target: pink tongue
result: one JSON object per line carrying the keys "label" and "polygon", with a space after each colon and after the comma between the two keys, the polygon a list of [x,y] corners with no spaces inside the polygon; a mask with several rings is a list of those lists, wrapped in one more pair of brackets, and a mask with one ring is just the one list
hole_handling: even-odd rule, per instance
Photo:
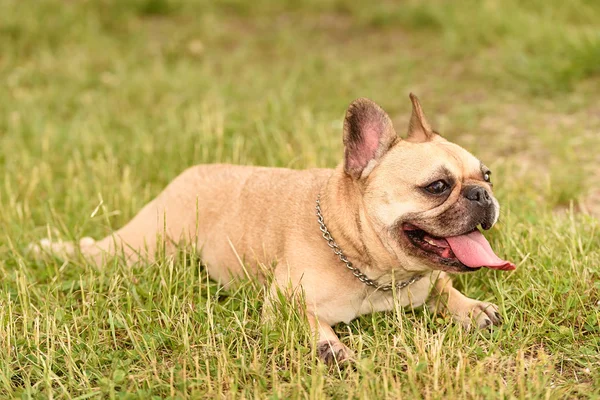
{"label": "pink tongue", "polygon": [[485,267],[502,270],[513,270],[517,267],[513,263],[500,259],[493,251],[489,243],[480,231],[476,230],[468,234],[446,238],[447,241],[458,260],[470,268]]}

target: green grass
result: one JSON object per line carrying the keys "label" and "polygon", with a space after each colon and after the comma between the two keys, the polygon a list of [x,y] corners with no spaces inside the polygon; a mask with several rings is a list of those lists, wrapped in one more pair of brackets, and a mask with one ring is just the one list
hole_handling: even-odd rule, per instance
{"label": "green grass", "polygon": [[[600,39],[600,7],[595,1],[474,1],[384,2],[318,1],[282,2],[133,0],[121,1],[3,0],[0,9],[0,397],[43,398],[255,397],[260,398],[600,398],[600,222],[577,207],[598,184]],[[208,279],[195,254],[183,251],[176,260],[161,258],[155,263],[128,268],[114,262],[99,270],[81,260],[66,263],[54,258],[40,263],[25,252],[26,245],[51,233],[64,238],[99,237],[126,222],[184,168],[197,163],[225,162],[298,168],[335,166],[341,156],[341,122],[346,107],[354,97],[369,96],[389,111],[399,132],[405,131],[410,109],[408,91],[417,92],[435,128],[472,151],[493,168],[496,192],[503,205],[501,221],[489,236],[498,253],[520,264],[514,273],[483,271],[455,279],[466,295],[499,304],[507,323],[492,333],[466,333],[447,320],[416,309],[369,315],[335,328],[344,342],[361,356],[354,369],[327,368],[316,359],[306,325],[291,305],[280,304],[278,321],[267,326],[260,320],[264,291],[251,281],[228,293]]]}

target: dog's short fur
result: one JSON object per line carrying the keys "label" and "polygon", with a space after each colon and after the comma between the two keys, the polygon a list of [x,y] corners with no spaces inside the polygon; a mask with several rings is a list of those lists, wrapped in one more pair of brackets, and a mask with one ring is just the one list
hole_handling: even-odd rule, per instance
{"label": "dog's short fur", "polygon": [[[479,225],[489,228],[497,221],[499,211],[498,202],[493,198],[486,169],[479,160],[462,148],[444,139],[431,129],[415,96],[411,95],[413,110],[407,137],[402,140],[395,132],[389,117],[378,105],[367,99],[358,99],[351,104],[346,114],[343,135],[345,150],[344,161],[335,169],[296,170],[228,165],[199,165],[184,171],[155,199],[148,204],[124,227],[102,240],[83,238],[79,244],[82,253],[100,265],[106,256],[124,254],[129,262],[154,257],[158,235],[166,242],[167,252],[173,252],[178,243],[197,244],[211,277],[227,287],[248,273],[261,277],[273,273],[272,294],[278,288],[287,293],[303,290],[306,306],[305,314],[316,337],[319,355],[326,361],[341,361],[352,357],[352,352],[339,341],[331,326],[341,321],[347,322],[362,314],[393,309],[393,298],[403,306],[416,307],[427,303],[440,312],[448,313],[465,326],[487,327],[502,321],[495,305],[467,298],[452,287],[448,273],[471,270],[460,263],[443,263],[412,244],[403,231],[403,224],[413,224],[438,237],[460,235],[473,230]],[[398,292],[377,290],[362,283],[340,261],[321,235],[315,214],[315,202],[319,194],[325,224],[350,262],[380,285],[404,281],[419,273],[425,277]],[[75,251],[71,243],[52,242],[46,239],[36,248],[64,254]],[[465,190],[474,187],[492,199],[484,208],[465,194]],[[452,187],[441,195],[432,194],[424,189],[437,180],[445,180]]]}

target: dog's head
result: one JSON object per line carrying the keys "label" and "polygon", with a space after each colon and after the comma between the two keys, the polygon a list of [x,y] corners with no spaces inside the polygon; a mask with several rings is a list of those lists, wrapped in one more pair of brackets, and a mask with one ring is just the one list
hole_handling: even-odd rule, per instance
{"label": "dog's head", "polygon": [[425,268],[457,272],[470,271],[483,267],[508,270],[515,268],[514,264],[500,259],[496,256],[478,228],[489,229],[497,222],[499,214],[499,204],[492,192],[491,171],[477,158],[461,147],[444,139],[431,128],[424,115],[417,97],[410,94],[413,108],[407,138],[401,139],[396,133],[389,117],[383,109],[373,102],[364,98],[354,101],[348,109],[344,123],[344,143],[345,147],[344,170],[361,189],[367,218],[387,250],[395,255],[403,265],[413,270]]}

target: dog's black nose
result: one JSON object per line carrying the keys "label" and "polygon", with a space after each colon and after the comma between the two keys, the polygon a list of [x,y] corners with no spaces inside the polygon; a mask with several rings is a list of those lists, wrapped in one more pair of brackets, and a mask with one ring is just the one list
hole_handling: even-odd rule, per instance
{"label": "dog's black nose", "polygon": [[464,193],[466,198],[479,204],[483,206],[488,206],[492,204],[492,200],[489,194],[486,189],[480,186],[470,186],[472,187],[467,187]]}

